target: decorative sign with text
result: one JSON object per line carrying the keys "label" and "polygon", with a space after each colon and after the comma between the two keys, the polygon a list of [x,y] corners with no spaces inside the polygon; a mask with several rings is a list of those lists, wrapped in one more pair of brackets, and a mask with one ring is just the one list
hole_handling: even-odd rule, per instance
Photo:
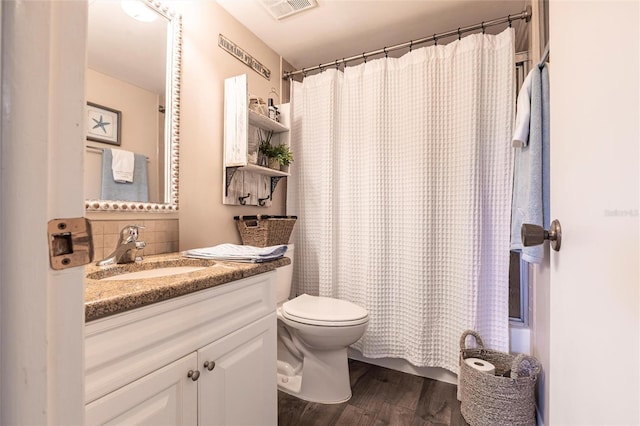
{"label": "decorative sign with text", "polygon": [[248,66],[268,80],[270,80],[271,71],[237,45],[225,37],[221,34],[219,34],[219,46],[226,51]]}

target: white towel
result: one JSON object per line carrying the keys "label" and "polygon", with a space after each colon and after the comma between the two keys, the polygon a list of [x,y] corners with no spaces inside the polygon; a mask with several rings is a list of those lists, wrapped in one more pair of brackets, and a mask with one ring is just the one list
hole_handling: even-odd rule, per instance
{"label": "white towel", "polygon": [[188,250],[183,252],[183,256],[195,258],[222,260],[240,262],[259,263],[277,259],[283,257],[287,249],[287,245],[280,245],[261,248],[252,246],[231,244],[222,244],[212,247]]}
{"label": "white towel", "polygon": [[523,147],[528,145],[529,132],[530,128],[531,102],[532,78],[532,73],[530,72],[525,79],[519,92],[517,100],[517,104],[515,125],[515,129],[512,142],[512,147]]}
{"label": "white towel", "polygon": [[135,157],[133,152],[117,149],[112,149],[112,164],[113,178],[115,182],[124,183],[129,183],[133,182],[134,168]]}

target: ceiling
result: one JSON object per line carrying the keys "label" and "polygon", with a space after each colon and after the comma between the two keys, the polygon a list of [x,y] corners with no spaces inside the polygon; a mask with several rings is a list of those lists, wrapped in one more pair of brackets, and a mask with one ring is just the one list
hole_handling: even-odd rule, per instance
{"label": "ceiling", "polygon": [[[222,7],[297,69],[335,61],[337,59],[347,57],[443,32],[522,12],[527,4],[527,0],[504,0],[500,1],[478,0],[415,0],[411,1],[397,0],[318,0],[319,6],[280,20],[273,18],[257,0],[216,0]],[[521,21],[515,21],[517,45],[525,41],[517,35],[525,32]],[[487,33],[497,33],[505,28],[507,24],[489,28]]]}

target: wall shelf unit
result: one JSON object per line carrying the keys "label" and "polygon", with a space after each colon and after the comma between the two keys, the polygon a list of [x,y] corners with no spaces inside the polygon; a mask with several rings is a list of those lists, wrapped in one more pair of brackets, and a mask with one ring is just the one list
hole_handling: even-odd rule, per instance
{"label": "wall shelf unit", "polygon": [[289,176],[287,172],[258,165],[259,133],[272,132],[271,145],[289,145],[289,104],[279,106],[281,122],[275,121],[248,108],[249,98],[247,74],[225,79],[224,101],[224,184],[223,203],[233,205],[249,205],[267,207],[271,205],[273,194],[280,180]]}

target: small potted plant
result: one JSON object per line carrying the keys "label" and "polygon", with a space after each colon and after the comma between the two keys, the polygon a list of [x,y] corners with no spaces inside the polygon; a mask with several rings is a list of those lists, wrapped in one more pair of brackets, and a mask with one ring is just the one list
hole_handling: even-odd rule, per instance
{"label": "small potted plant", "polygon": [[275,147],[270,143],[273,133],[272,131],[266,132],[266,137],[259,129],[258,133],[260,142],[258,150],[260,157],[258,164],[264,167],[279,168],[279,164],[276,157]]}
{"label": "small potted plant", "polygon": [[279,145],[275,147],[275,154],[277,159],[280,166],[280,170],[284,172],[288,172],[289,165],[294,161],[293,154],[288,145]]}

